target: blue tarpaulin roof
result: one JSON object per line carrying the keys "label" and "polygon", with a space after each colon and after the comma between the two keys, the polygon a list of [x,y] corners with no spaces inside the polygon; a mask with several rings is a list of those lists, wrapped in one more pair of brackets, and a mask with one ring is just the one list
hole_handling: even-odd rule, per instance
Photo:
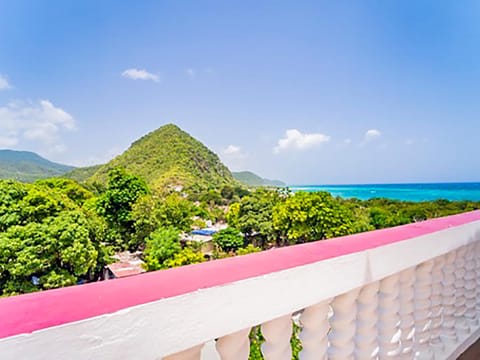
{"label": "blue tarpaulin roof", "polygon": [[201,229],[197,230],[193,230],[191,233],[195,235],[211,236],[217,232],[217,230],[213,229]]}

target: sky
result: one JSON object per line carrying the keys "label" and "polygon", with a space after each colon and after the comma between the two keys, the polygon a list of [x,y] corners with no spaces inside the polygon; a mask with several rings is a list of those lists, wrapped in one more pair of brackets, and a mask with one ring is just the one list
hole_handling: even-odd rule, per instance
{"label": "sky", "polygon": [[128,1],[0,0],[0,148],[35,151],[53,161],[80,166],[104,163],[125,150],[139,137],[167,123],[174,123],[208,146],[233,170],[250,170],[268,178],[280,179],[290,184],[335,184],[480,181],[480,1],[267,1],[253,0],[231,1]]}

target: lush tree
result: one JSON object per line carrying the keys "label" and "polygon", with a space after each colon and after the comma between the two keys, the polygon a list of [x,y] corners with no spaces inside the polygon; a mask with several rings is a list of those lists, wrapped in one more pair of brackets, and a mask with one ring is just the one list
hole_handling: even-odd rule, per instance
{"label": "lush tree", "polygon": [[44,186],[49,188],[54,189],[61,193],[65,194],[68,198],[74,201],[77,205],[81,206],[89,199],[93,197],[92,193],[74,180],[62,178],[53,178],[51,179],[39,180],[34,183],[37,185]]}
{"label": "lush tree", "polygon": [[164,263],[164,267],[170,268],[204,262],[205,260],[203,254],[195,251],[189,247],[186,247],[172,257],[174,258],[167,259]]}
{"label": "lush tree", "polygon": [[106,191],[98,198],[97,205],[97,212],[106,219],[110,226],[114,228],[120,234],[122,241],[116,245],[125,249],[128,245],[130,235],[134,232],[134,221],[132,218],[132,208],[137,199],[148,193],[148,188],[144,181],[138,177],[128,173],[123,168],[114,168],[108,173],[109,177],[108,185]]}
{"label": "lush tree", "polygon": [[242,234],[236,228],[228,227],[230,228],[223,229],[219,231],[213,235],[213,241],[222,251],[226,252],[235,251],[240,248],[244,246],[244,238]]}
{"label": "lush tree", "polygon": [[208,204],[211,206],[218,205],[222,205],[224,202],[221,194],[218,190],[212,189],[210,189],[202,194],[200,197],[200,201]]}
{"label": "lush tree", "polygon": [[276,205],[273,211],[273,219],[274,227],[282,234],[282,238],[288,243],[298,243],[317,240],[351,234],[354,232],[354,216],[350,209],[326,192],[317,192],[313,193],[299,192],[291,196],[288,196],[285,201]]}
{"label": "lush tree", "polygon": [[159,228],[152,233],[146,240],[146,246],[143,254],[147,270],[151,271],[166,268],[167,266],[165,263],[166,261],[174,258],[176,254],[181,251],[181,247],[179,239],[179,231],[174,228]]}
{"label": "lush tree", "polygon": [[78,279],[90,279],[95,271],[99,254],[97,248],[90,237],[88,222],[84,214],[78,211],[64,211],[57,216],[48,218],[41,223],[31,222],[22,226],[11,226],[6,232],[0,233],[0,282],[3,294],[14,294],[75,284]]}
{"label": "lush tree", "polygon": [[238,248],[236,252],[237,255],[245,255],[262,251],[262,249],[258,247],[256,247],[252,244],[248,244],[246,247],[242,248]]}
{"label": "lush tree", "polygon": [[273,226],[272,212],[275,205],[283,201],[283,197],[275,190],[257,189],[256,191],[242,198],[240,202],[231,205],[226,217],[229,225],[238,229],[244,234],[248,242],[252,242],[266,248],[270,242],[275,241],[277,237],[277,233]]}
{"label": "lush tree", "polygon": [[135,233],[131,241],[131,248],[138,249],[144,247],[145,239],[156,229],[160,227],[173,227],[182,231],[190,231],[193,223],[193,217],[196,211],[195,205],[177,193],[171,193],[165,197],[161,197],[157,195],[147,195],[137,200],[132,209],[132,218],[134,222]]}
{"label": "lush tree", "polygon": [[12,181],[0,181],[0,295],[14,294],[74,284],[80,280],[94,280],[109,259],[109,251],[103,244],[106,231],[106,223],[94,213],[85,209],[74,199],[70,198],[64,187],[46,185],[57,183],[53,179],[51,183],[23,184]]}

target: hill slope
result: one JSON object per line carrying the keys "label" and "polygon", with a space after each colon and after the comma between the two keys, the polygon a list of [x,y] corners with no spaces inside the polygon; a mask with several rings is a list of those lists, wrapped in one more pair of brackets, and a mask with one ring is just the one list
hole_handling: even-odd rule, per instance
{"label": "hill slope", "polygon": [[141,177],[152,186],[179,185],[187,186],[195,184],[206,187],[212,186],[217,187],[235,182],[229,170],[220,160],[216,154],[211,151],[200,142],[173,124],[168,124],[144,136],[132,144],[129,149],[98,169],[93,176],[89,178],[87,182],[97,182],[102,184],[106,182],[108,170],[118,166],[124,167],[128,171]]}
{"label": "hill slope", "polygon": [[92,166],[75,168],[67,173],[63,174],[62,177],[71,179],[76,181],[80,183],[84,182],[89,178],[95,174],[95,172],[99,170],[102,165],[94,165]]}
{"label": "hill slope", "polygon": [[38,179],[59,176],[75,168],[74,167],[52,162],[35,153],[26,151],[4,150],[0,150],[0,179],[15,179],[24,182],[32,182]]}
{"label": "hill slope", "polygon": [[244,171],[240,172],[232,172],[233,177],[240,182],[246,185],[253,186],[266,186],[285,187],[286,184],[279,180],[273,180],[265,179],[252,172],[248,171]]}

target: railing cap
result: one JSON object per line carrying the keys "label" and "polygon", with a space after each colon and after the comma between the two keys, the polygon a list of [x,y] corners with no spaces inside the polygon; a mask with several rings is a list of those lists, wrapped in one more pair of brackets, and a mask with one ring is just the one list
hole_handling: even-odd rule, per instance
{"label": "railing cap", "polygon": [[480,220],[480,210],[472,212],[386,229],[277,249],[161,271],[152,272],[130,277],[16,296],[0,299],[0,338],[8,337],[115,312],[127,308],[212,287],[313,263],[323,260],[366,250],[428,234]]}

